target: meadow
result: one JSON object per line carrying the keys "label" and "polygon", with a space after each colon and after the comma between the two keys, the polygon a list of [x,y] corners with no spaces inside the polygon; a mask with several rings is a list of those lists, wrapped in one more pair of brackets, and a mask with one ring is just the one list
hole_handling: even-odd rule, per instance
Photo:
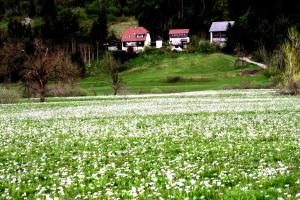
{"label": "meadow", "polygon": [[[265,71],[258,67],[250,64],[243,67],[239,67],[235,66],[236,56],[229,55],[221,53],[206,54],[198,53],[176,53],[153,50],[154,51],[143,53],[126,63],[124,69],[119,75],[122,82],[122,89],[118,92],[121,94],[159,94],[197,91],[231,89],[246,89],[271,88],[274,84],[269,77],[265,75]],[[58,88],[50,82],[49,86],[50,90],[48,96],[86,96],[109,95],[113,94],[112,85],[110,76],[105,70],[102,60],[97,63],[95,60],[90,66],[87,66],[87,71],[90,72],[87,76],[77,81],[72,93],[70,91],[63,94],[58,94],[51,92],[51,88]],[[24,89],[20,83],[5,84],[1,83],[0,88],[7,88],[18,93],[24,97]],[[241,74],[245,71],[252,71],[257,70],[257,74]]]}
{"label": "meadow", "polygon": [[104,96],[90,97],[50,98],[46,104],[32,103],[0,105],[0,199],[300,199],[300,98],[291,96],[278,96],[274,90],[229,90],[227,91],[209,91],[154,95]]}
{"label": "meadow", "polygon": [[[189,91],[209,90],[255,88],[269,88],[271,84],[270,79],[264,75],[264,72],[259,67],[252,65],[247,65],[243,67],[236,67],[235,64],[237,57],[220,53],[207,54],[195,53],[166,53],[163,51],[152,51],[154,52],[140,54],[137,58],[131,59],[127,65],[128,69],[119,74],[125,89],[122,93],[133,94],[162,93],[191,92]],[[101,71],[101,64],[95,67],[100,71],[95,75],[85,78],[78,82],[78,86],[86,90],[88,94],[95,95],[107,95],[112,94],[112,89],[110,77]],[[245,70],[261,70],[259,73],[252,75],[242,75],[241,72]]]}

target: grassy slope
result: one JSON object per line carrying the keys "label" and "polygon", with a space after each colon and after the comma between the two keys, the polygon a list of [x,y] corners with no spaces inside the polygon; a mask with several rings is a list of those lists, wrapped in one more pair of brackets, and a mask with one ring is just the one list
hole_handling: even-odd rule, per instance
{"label": "grassy slope", "polygon": [[[127,89],[129,93],[149,93],[172,92],[177,92],[201,90],[214,89],[219,89],[240,87],[247,82],[251,82],[251,87],[265,87],[270,83],[264,75],[244,76],[239,75],[241,70],[234,67],[235,57],[229,55],[219,54],[204,55],[202,54],[183,54],[160,55],[156,54],[143,54],[131,61],[130,64],[132,68],[126,71],[121,74],[122,79],[126,84]],[[102,74],[97,77],[91,77],[80,81],[79,85],[84,88],[95,94],[111,94],[111,89],[110,80]],[[175,76],[179,76],[185,80],[174,83],[169,83],[166,81],[168,77],[173,77]],[[257,69],[257,67],[249,65],[244,69]]]}
{"label": "grassy slope", "polygon": [[112,32],[119,38],[120,38],[123,32],[130,27],[134,27],[138,26],[138,21],[133,17],[121,17],[114,22],[109,25],[109,30],[112,34]]}

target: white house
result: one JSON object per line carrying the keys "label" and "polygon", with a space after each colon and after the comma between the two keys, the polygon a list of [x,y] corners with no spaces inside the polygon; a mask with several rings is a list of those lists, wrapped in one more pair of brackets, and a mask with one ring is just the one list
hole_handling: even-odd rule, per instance
{"label": "white house", "polygon": [[173,29],[169,30],[169,39],[170,43],[172,46],[181,47],[185,48],[190,41],[189,33],[189,29]]}
{"label": "white house", "polygon": [[227,36],[226,32],[227,32],[229,27],[234,25],[236,23],[233,21],[222,21],[220,22],[213,22],[211,26],[209,31],[210,33],[210,42],[213,43],[220,44],[218,45],[223,46],[225,45],[227,40]]}
{"label": "white house", "polygon": [[144,51],[145,47],[151,45],[151,39],[149,31],[143,27],[134,27],[126,30],[122,35],[121,42],[122,40],[122,50],[125,51],[140,52]]}

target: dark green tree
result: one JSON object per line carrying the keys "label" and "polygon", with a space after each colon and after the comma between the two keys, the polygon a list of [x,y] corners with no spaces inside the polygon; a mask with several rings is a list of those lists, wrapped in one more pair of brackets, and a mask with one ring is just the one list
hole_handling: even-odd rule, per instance
{"label": "dark green tree", "polygon": [[41,25],[40,30],[41,37],[45,39],[52,40],[57,40],[57,34],[56,30],[57,26],[57,11],[55,2],[52,0],[46,1],[48,0],[43,0],[42,3],[42,10],[41,14],[43,17],[43,21],[45,22]]}
{"label": "dark green tree", "polygon": [[32,36],[31,27],[23,24],[17,19],[14,18],[10,20],[8,24],[8,37],[11,39],[16,40],[25,38],[30,37]]}
{"label": "dark green tree", "polygon": [[52,18],[52,19],[56,18],[57,14],[57,12],[56,5],[54,0],[44,0],[42,6],[42,11],[41,9],[42,13],[41,14],[45,17]]}
{"label": "dark green tree", "polygon": [[78,51],[74,53],[73,53],[71,57],[71,59],[72,63],[76,65],[80,74],[80,75],[82,78],[86,76],[86,66],[84,62],[80,52]]}
{"label": "dark green tree", "polygon": [[106,12],[104,8],[102,8],[98,14],[98,18],[97,21],[94,22],[90,33],[90,37],[92,41],[92,43],[96,43],[100,45],[98,46],[101,48],[103,48],[103,44],[104,44],[108,36],[108,25]]}
{"label": "dark green tree", "polygon": [[58,38],[64,40],[69,40],[74,39],[77,35],[79,31],[79,20],[78,16],[74,13],[73,13],[71,9],[64,9],[58,16],[58,20],[56,30],[57,35],[58,33]]}
{"label": "dark green tree", "polygon": [[28,13],[29,17],[35,17],[37,13],[36,12],[36,5],[34,1],[35,0],[30,0],[29,2],[28,9]]}
{"label": "dark green tree", "polygon": [[0,21],[3,16],[4,16],[6,9],[5,5],[3,0],[0,0]]}

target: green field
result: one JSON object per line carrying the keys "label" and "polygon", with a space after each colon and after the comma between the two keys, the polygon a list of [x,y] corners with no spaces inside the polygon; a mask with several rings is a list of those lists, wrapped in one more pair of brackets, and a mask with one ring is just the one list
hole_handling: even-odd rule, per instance
{"label": "green field", "polygon": [[52,98],[46,104],[28,103],[0,106],[0,199],[206,199],[299,199],[300,195],[300,116],[300,97],[278,96],[271,90],[236,90],[234,91],[208,91],[176,94],[115,97],[111,96],[60,98]]}
{"label": "green field", "polygon": [[[241,68],[235,66],[236,57],[229,55],[219,53],[211,54],[189,53],[162,53],[153,51],[155,53],[144,53],[129,61],[127,65],[127,70],[120,73],[123,87],[119,94],[146,94],[150,93],[154,94],[167,93],[187,92],[191,91],[212,90],[254,88],[269,88],[271,84],[270,79],[265,76],[263,70],[253,65],[247,65]],[[112,86],[109,74],[103,72],[103,66],[99,63],[92,63],[97,75],[89,76],[80,80],[76,84],[80,91],[79,95],[90,95],[108,95],[112,94]],[[1,84],[0,87],[8,87],[13,90],[22,91],[22,87],[18,84],[5,85]],[[243,70],[261,70],[260,73],[253,75],[240,75]],[[52,87],[50,83],[50,88]]]}
{"label": "green field", "polygon": [[[241,88],[245,87],[256,88],[269,87],[270,83],[268,79],[263,74],[251,75],[242,75],[240,74],[242,70],[248,70],[259,69],[255,66],[249,65],[244,68],[236,68],[234,65],[236,57],[218,53],[209,55],[194,53],[190,54],[186,53],[169,53],[161,54],[156,53],[142,54],[138,57],[130,61],[129,66],[131,68],[121,73],[121,78],[126,88],[124,93],[168,93],[194,91],[212,89],[220,89]],[[98,76],[90,77],[79,82],[79,86],[89,91],[89,93],[94,95],[101,94],[111,94],[112,92],[110,81],[107,75],[99,74]],[[169,81],[177,77],[181,79],[175,82]]]}

